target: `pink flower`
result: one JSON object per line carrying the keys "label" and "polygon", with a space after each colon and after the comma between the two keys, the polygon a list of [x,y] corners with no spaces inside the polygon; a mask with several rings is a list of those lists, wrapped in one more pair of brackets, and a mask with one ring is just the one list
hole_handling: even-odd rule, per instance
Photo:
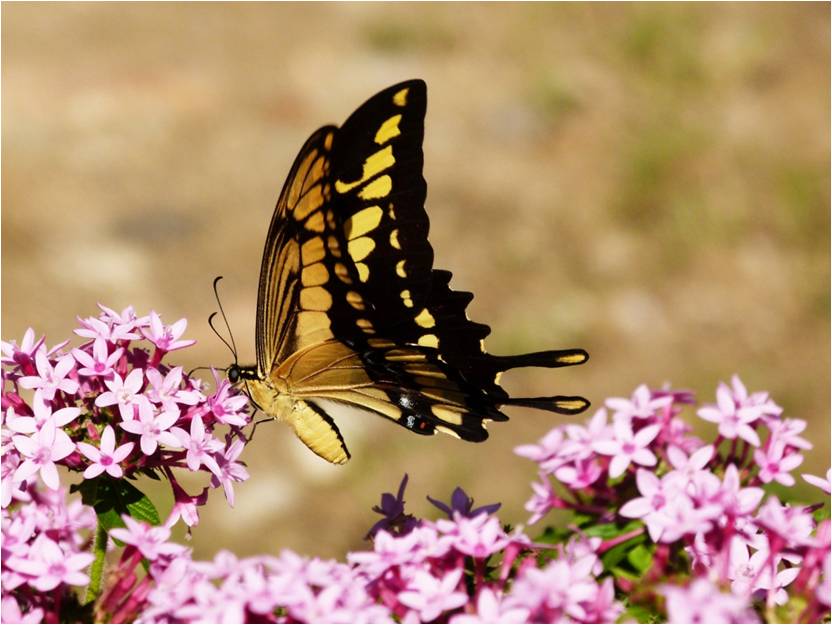
{"label": "pink flower", "polygon": [[581,459],[588,458],[594,454],[593,444],[597,441],[611,438],[612,430],[607,423],[607,412],[605,408],[600,408],[587,423],[586,427],[575,424],[568,424],[564,426],[568,439],[562,446],[562,455]]}
{"label": "pink flower", "polygon": [[673,404],[673,396],[664,394],[659,396],[654,396],[646,385],[641,384],[634,392],[630,399],[622,398],[610,398],[605,401],[605,405],[613,411],[615,420],[623,419],[630,422],[633,418],[646,419],[655,417],[657,412]]}
{"label": "pink flower", "polygon": [[220,474],[211,476],[211,484],[215,487],[222,485],[227,500],[230,506],[234,507],[234,497],[233,482],[241,482],[249,479],[249,475],[244,465],[236,461],[242,452],[244,447],[244,441],[240,439],[236,439],[226,450],[219,462]]}
{"label": "pink flower", "polygon": [[789,544],[798,545],[811,545],[814,541],[811,535],[815,525],[812,516],[802,508],[795,508],[781,504],[776,496],[771,496],[761,508],[755,520],[758,525],[773,535],[780,536]]}
{"label": "pink flower", "polygon": [[721,486],[715,496],[716,500],[720,503],[725,513],[735,517],[741,517],[752,513],[757,507],[765,494],[761,488],[753,487],[741,488],[739,473],[735,465],[731,464],[726,468]]}
{"label": "pink flower", "polygon": [[788,447],[792,447],[807,450],[812,448],[812,444],[799,434],[805,430],[807,423],[805,420],[787,418],[782,420],[770,419],[767,424],[771,432],[771,440],[782,443]]}
{"label": "pink flower", "polygon": [[587,459],[576,460],[569,464],[563,465],[556,469],[554,473],[555,478],[573,489],[580,489],[585,488],[595,483],[601,476],[603,472],[602,468],[594,459],[586,458]]}
{"label": "pink flower", "polygon": [[176,555],[187,551],[183,546],[167,542],[170,537],[171,531],[168,526],[152,526],[146,523],[132,519],[129,515],[121,515],[127,528],[117,528],[110,530],[110,535],[114,538],[137,548],[145,558],[152,561],[157,559],[160,555]]}
{"label": "pink flower", "polygon": [[518,455],[539,463],[551,459],[559,454],[562,450],[564,446],[564,442],[563,431],[559,428],[554,428],[547,433],[537,444],[531,444],[515,447],[514,453]]}
{"label": "pink flower", "polygon": [[40,389],[45,400],[52,401],[58,390],[71,394],[76,393],[79,387],[77,382],[67,377],[75,365],[75,360],[70,354],[59,358],[54,367],[49,361],[44,349],[39,349],[34,356],[38,375],[21,377],[19,383],[21,387],[29,389]]}
{"label": "pink flower", "polygon": [[666,597],[667,617],[669,623],[755,623],[759,621],[754,611],[750,609],[747,599],[723,592],[705,578],[695,578],[687,588],[668,585],[661,587]]}
{"label": "pink flower", "polygon": [[208,404],[212,412],[218,421],[225,424],[240,427],[245,426],[248,422],[248,414],[244,411],[249,402],[248,397],[235,391],[228,380],[220,380],[218,384],[216,393],[212,396],[208,398]]}
{"label": "pink flower", "polygon": [[803,479],[807,482],[821,489],[827,494],[832,494],[832,485],[830,484],[832,481],[832,469],[828,469],[826,476],[826,479],[810,474],[802,474]]}
{"label": "pink flower", "polygon": [[505,548],[511,541],[496,517],[483,513],[473,518],[469,518],[456,513],[453,520],[439,519],[435,524],[440,533],[453,539],[453,546],[457,551],[476,558],[485,558]]}
{"label": "pink flower", "polygon": [[221,477],[222,472],[213,454],[223,449],[222,443],[214,438],[210,433],[206,432],[202,419],[199,415],[194,415],[191,420],[190,433],[178,427],[174,427],[170,430],[178,439],[181,446],[187,450],[186,462],[190,470],[196,471],[204,464],[216,477]]}
{"label": "pink flower", "polygon": [[82,319],[79,316],[78,320],[82,327],[73,331],[79,336],[94,339],[100,339],[114,343],[120,341],[132,340],[140,338],[138,334],[133,331],[133,323],[123,324],[114,324],[107,316],[104,320],[93,317]]}
{"label": "pink flower", "polygon": [[62,430],[57,428],[53,421],[47,420],[41,428],[30,437],[19,435],[12,437],[15,448],[26,458],[17,468],[13,477],[14,481],[19,482],[27,479],[38,472],[45,485],[54,490],[59,488],[60,483],[55,462],[59,461],[68,456],[74,451],[75,447],[68,435]]}
{"label": "pink flower", "polygon": [[531,485],[533,493],[531,498],[527,501],[524,507],[526,511],[533,513],[528,522],[528,524],[535,524],[557,505],[560,501],[549,479],[545,474],[541,474],[538,481],[533,482]]}
{"label": "pink flower", "polygon": [[776,481],[786,486],[791,486],[795,484],[795,479],[789,473],[802,463],[803,459],[802,455],[798,454],[792,454],[784,456],[785,447],[782,442],[776,442],[764,452],[761,450],[756,450],[754,454],[754,460],[760,468],[758,476],[763,483],[768,483],[772,481]]}
{"label": "pink flower", "polygon": [[65,553],[59,545],[44,534],[40,534],[31,545],[29,552],[25,557],[12,557],[8,559],[8,566],[26,576],[29,585],[42,592],[47,592],[52,590],[62,583],[79,586],[89,583],[89,578],[83,571],[93,561],[94,555],[87,553]]}
{"label": "pink flower", "polygon": [[6,426],[12,431],[22,434],[32,434],[42,427],[48,420],[58,427],[63,427],[77,418],[80,414],[80,409],[76,407],[63,408],[53,412],[50,406],[44,401],[40,390],[34,392],[32,406],[33,416],[17,416],[11,407],[7,413]]}
{"label": "pink flower", "polygon": [[187,325],[187,320],[183,318],[176,322],[172,325],[167,327],[163,325],[160,317],[155,311],[151,311],[149,329],[142,328],[141,331],[145,338],[152,342],[160,350],[166,352],[184,348],[195,344],[196,340],[178,340],[181,335],[185,332]]}
{"label": "pink flower", "polygon": [[592,570],[597,559],[596,554],[590,554],[572,563],[562,558],[554,560],[542,569],[530,567],[523,569],[519,574],[506,601],[510,606],[521,606],[529,608],[532,622],[566,622],[565,615],[582,622],[587,615],[583,604],[596,596],[598,590],[597,585],[592,577]]}
{"label": "pink flower", "polygon": [[671,521],[667,514],[667,507],[671,500],[676,497],[688,498],[685,494],[679,491],[678,487],[665,491],[666,484],[673,484],[673,480],[662,481],[653,472],[643,469],[638,469],[636,475],[637,486],[642,496],[629,501],[620,508],[619,515],[629,518],[641,518],[647,527],[650,538],[657,543]]}
{"label": "pink flower", "polygon": [[423,622],[430,622],[435,620],[444,612],[456,609],[466,604],[468,600],[467,593],[458,590],[463,573],[463,569],[454,569],[440,578],[435,577],[426,571],[417,570],[408,584],[408,589],[399,593],[398,598],[402,604],[416,611]]}
{"label": "pink flower", "polygon": [[163,377],[159,371],[150,367],[146,372],[146,376],[151,386],[146,393],[150,400],[161,405],[166,409],[176,408],[175,404],[196,405],[202,398],[201,392],[194,390],[185,390],[180,388],[182,380],[183,367],[174,367]]}
{"label": "pink flower", "polygon": [[[98,303],[98,306],[102,313],[99,317],[104,321],[115,326],[124,326],[123,331],[128,331],[135,327],[147,325],[150,317],[146,316],[139,318],[136,314],[133,306],[128,306],[124,309],[120,313],[108,307]],[[139,338],[137,335],[132,338]]]}
{"label": "pink flower", "polygon": [[198,506],[203,506],[207,501],[209,487],[205,487],[200,495],[196,496],[190,496],[176,481],[172,481],[175,502],[170,514],[165,523],[166,526],[171,527],[181,518],[189,528],[198,525],[199,519]]}
{"label": "pink flower", "polygon": [[647,448],[660,432],[660,426],[654,424],[643,428],[634,434],[631,423],[625,420],[617,420],[614,424],[615,439],[598,441],[594,445],[595,450],[604,455],[612,456],[609,468],[609,474],[611,478],[615,478],[623,474],[631,463],[647,466],[654,466],[657,460],[653,452]]}
{"label": "pink flower", "polygon": [[140,403],[140,392],[144,379],[143,371],[139,369],[133,369],[124,380],[118,373],[113,373],[113,380],[104,380],[104,384],[109,390],[100,394],[95,401],[95,406],[104,407],[118,404],[120,415],[123,420],[128,421],[134,418],[134,407]]}
{"label": "pink flower", "polygon": [[39,608],[28,609],[25,615],[22,612],[16,599],[10,595],[3,595],[0,620],[6,623],[33,624],[41,623],[44,615],[43,609]]}
{"label": "pink flower", "polygon": [[135,443],[129,442],[115,448],[115,434],[112,426],[107,425],[101,434],[100,449],[87,443],[81,442],[77,444],[78,450],[92,462],[83,473],[85,479],[91,479],[105,472],[115,478],[123,477],[123,471],[119,465],[131,453]]}
{"label": "pink flower", "polygon": [[472,614],[460,614],[452,617],[449,622],[456,625],[471,624],[487,624],[520,623],[526,622],[529,615],[529,608],[521,606],[506,606],[496,591],[488,586],[484,586],[480,589],[477,599],[476,612]]}
{"label": "pink flower", "polygon": [[719,484],[718,478],[709,471],[704,470],[714,454],[714,449],[713,445],[704,446],[699,449],[689,456],[679,448],[671,445],[666,449],[669,462],[673,468],[665,477],[668,480],[678,482],[680,488],[687,490],[690,485],[692,488],[689,494],[695,494],[696,486],[703,481],[709,481],[715,485]]}
{"label": "pink flower", "polygon": [[36,341],[34,330],[30,327],[26,331],[19,347],[14,340],[9,342],[4,341],[0,341],[0,350],[3,356],[0,360],[3,364],[18,365],[24,365],[32,362],[37,351],[44,343],[44,336]]}
{"label": "pink flower", "polygon": [[729,577],[732,581],[731,588],[735,595],[749,595],[758,590],[765,590],[771,602],[780,605],[785,604],[789,596],[783,588],[788,585],[797,577],[800,569],[796,567],[786,568],[778,571],[778,564],[779,558],[772,559],[767,545],[750,556],[747,544],[739,537],[735,536],[731,542],[730,551],[730,569]]}
{"label": "pink flower", "polygon": [[122,429],[133,434],[140,435],[140,446],[142,453],[148,456],[154,454],[160,442],[172,448],[180,448],[179,440],[172,432],[168,431],[180,418],[179,412],[175,405],[173,409],[157,413],[151,403],[142,397],[145,401],[138,402],[138,419],[123,421],[119,424]]}
{"label": "pink flower", "polygon": [[757,447],[761,446],[759,437],[753,426],[763,415],[773,413],[774,409],[766,403],[760,403],[760,397],[756,394],[750,397],[738,377],[732,377],[733,392],[724,382],[719,384],[717,392],[717,404],[705,406],[699,409],[697,413],[700,418],[719,424],[719,433],[724,437],[732,440],[738,437]]}
{"label": "pink flower", "polygon": [[123,353],[124,349],[120,348],[115,349],[112,353],[109,353],[107,342],[104,339],[96,338],[92,348],[93,355],[82,349],[73,349],[72,354],[75,359],[83,367],[78,370],[78,374],[90,377],[95,376],[106,377],[113,373],[113,368]]}

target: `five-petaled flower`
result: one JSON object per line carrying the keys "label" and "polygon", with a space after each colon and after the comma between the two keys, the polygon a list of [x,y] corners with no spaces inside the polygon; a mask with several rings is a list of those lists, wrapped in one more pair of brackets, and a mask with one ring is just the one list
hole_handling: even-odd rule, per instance
{"label": "five-petaled flower", "polygon": [[183,318],[179,320],[170,326],[164,326],[158,314],[155,311],[150,313],[149,327],[143,327],[141,330],[145,338],[151,342],[161,351],[168,352],[184,348],[195,344],[196,340],[180,340],[180,338],[187,328],[187,320]]}
{"label": "five-petaled flower", "polygon": [[82,366],[78,370],[78,375],[109,377],[113,372],[113,368],[121,357],[123,353],[123,348],[117,348],[110,353],[108,348],[107,341],[101,338],[96,338],[93,343],[92,356],[87,351],[80,349],[76,349],[72,350],[72,354],[76,361]]}
{"label": "five-petaled flower", "polygon": [[126,431],[140,436],[140,446],[142,453],[148,456],[154,454],[160,442],[172,448],[179,448],[179,440],[172,432],[168,431],[177,421],[180,417],[179,411],[174,404],[170,409],[158,412],[146,398],[142,397],[138,405],[138,418],[120,422],[120,427]]}
{"label": "five-petaled flower", "polygon": [[27,479],[38,472],[45,485],[54,490],[59,488],[60,482],[55,462],[59,461],[68,456],[74,451],[75,447],[68,435],[51,420],[47,420],[36,433],[31,436],[16,435],[12,438],[15,447],[25,459],[17,468],[14,473],[13,480],[19,482]]}
{"label": "five-petaled flower", "polygon": [[140,393],[144,380],[143,369],[133,369],[124,379],[117,373],[113,373],[113,379],[103,381],[108,390],[102,393],[95,399],[95,406],[105,407],[117,404],[122,419],[126,421],[134,418],[135,408],[141,401]]}
{"label": "five-petaled flower", "polygon": [[45,349],[41,347],[35,354],[35,360],[37,375],[24,376],[19,379],[20,387],[28,389],[40,389],[44,400],[52,401],[59,390],[69,394],[75,393],[78,389],[78,382],[68,377],[75,365],[75,359],[70,355],[61,356],[53,366],[47,357]]}
{"label": "five-petaled flower", "polygon": [[614,422],[614,439],[597,441],[594,445],[595,450],[604,455],[612,456],[609,468],[610,477],[615,478],[623,475],[631,463],[647,466],[654,466],[657,461],[655,454],[648,447],[660,432],[660,425],[647,425],[634,434],[631,421],[622,419]]}
{"label": "five-petaled flower", "polygon": [[86,479],[91,479],[105,472],[115,478],[121,478],[124,472],[119,464],[128,457],[134,446],[131,441],[116,448],[115,433],[111,425],[107,425],[101,435],[100,447],[97,448],[87,443],[81,442],[77,444],[79,451],[92,462],[86,469],[83,474]]}

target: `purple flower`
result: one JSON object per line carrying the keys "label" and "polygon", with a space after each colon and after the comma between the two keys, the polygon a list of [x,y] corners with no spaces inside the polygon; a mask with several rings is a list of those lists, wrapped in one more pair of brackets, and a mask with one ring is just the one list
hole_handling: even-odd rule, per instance
{"label": "purple flower", "polygon": [[59,488],[60,483],[55,463],[71,454],[75,447],[68,435],[62,430],[57,428],[53,421],[47,420],[41,428],[30,437],[19,435],[13,437],[13,442],[15,447],[25,459],[16,469],[13,477],[14,481],[19,482],[27,479],[38,472],[45,485],[54,490]]}
{"label": "purple flower", "polygon": [[109,353],[107,342],[104,339],[98,338],[93,342],[92,355],[82,349],[73,349],[72,354],[75,359],[82,367],[78,371],[79,375],[91,377],[94,376],[107,377],[113,373],[113,368],[123,353],[124,349],[120,348],[115,349],[112,353]]}
{"label": "purple flower", "polygon": [[646,385],[641,384],[634,392],[630,399],[622,398],[610,398],[605,401],[605,405],[613,411],[615,420],[631,421],[633,418],[646,419],[655,417],[657,412],[672,405],[674,396],[663,393],[657,396],[653,394]]}
{"label": "purple flower", "polygon": [[480,589],[477,599],[476,612],[472,614],[459,614],[452,617],[449,622],[455,625],[484,624],[521,623],[526,622],[529,615],[529,608],[521,606],[507,606],[495,590],[485,585]]}
{"label": "purple flower", "polygon": [[128,421],[134,419],[134,407],[141,402],[140,390],[144,381],[143,369],[134,369],[124,379],[117,373],[113,373],[113,379],[103,381],[108,390],[102,393],[95,399],[95,405],[99,407],[105,407],[117,404],[122,420]]}
{"label": "purple flower", "polygon": [[212,486],[217,487],[221,484],[223,488],[226,498],[230,506],[234,507],[234,495],[233,482],[241,482],[249,479],[249,475],[244,465],[236,461],[242,452],[244,447],[244,441],[238,438],[228,447],[220,458],[219,467],[220,471],[219,475],[212,475],[211,480]]}
{"label": "purple flower", "polygon": [[597,441],[594,445],[595,450],[604,455],[612,456],[609,468],[609,474],[611,478],[616,478],[623,474],[631,463],[647,466],[654,466],[657,460],[653,452],[647,448],[660,432],[660,426],[654,424],[643,428],[634,434],[631,423],[626,420],[617,420],[614,424],[615,438],[610,440]]}
{"label": "purple flower", "polygon": [[722,592],[705,578],[695,578],[687,588],[668,585],[662,587],[666,600],[668,623],[756,623],[760,621],[754,612],[749,608],[747,599]]}
{"label": "purple flower", "polygon": [[768,483],[772,481],[776,481],[786,486],[791,486],[795,485],[795,478],[789,473],[803,462],[803,457],[799,454],[784,455],[786,446],[781,442],[774,442],[766,451],[756,450],[754,454],[754,459],[760,469],[758,476],[763,483]]}
{"label": "purple flower", "polygon": [[191,471],[196,471],[204,464],[216,477],[221,477],[222,472],[212,454],[223,449],[222,443],[214,438],[205,428],[202,419],[199,415],[193,415],[188,433],[180,427],[174,427],[170,430],[178,439],[181,446],[187,450],[186,459],[187,465]]}
{"label": "purple flower", "polygon": [[826,479],[810,474],[802,474],[803,479],[807,482],[821,489],[827,494],[832,494],[832,469],[829,469],[826,475]]}
{"label": "purple flower", "polygon": [[154,311],[151,310],[149,328],[141,328],[142,334],[160,350],[164,352],[168,352],[187,347],[195,344],[196,340],[178,340],[185,331],[187,327],[187,320],[183,318],[176,322],[170,326],[164,326],[159,315]]}
{"label": "purple flower", "polygon": [[120,427],[126,431],[140,436],[140,446],[142,453],[148,456],[154,454],[160,442],[172,448],[180,448],[179,440],[172,432],[168,431],[178,420],[180,416],[179,411],[175,404],[172,409],[157,413],[151,403],[143,397],[139,397],[145,401],[138,402],[138,419],[120,422]]}
{"label": "purple flower", "polygon": [[137,548],[142,555],[149,560],[154,561],[161,555],[177,555],[187,551],[183,546],[167,542],[171,533],[170,528],[165,526],[152,526],[146,523],[132,519],[129,515],[121,515],[127,528],[117,528],[110,530],[110,535],[114,538]]}
{"label": "purple flower", "polygon": [[40,534],[33,542],[26,557],[12,557],[8,559],[8,566],[27,577],[28,584],[42,592],[47,592],[52,590],[62,583],[80,586],[88,583],[90,578],[82,571],[95,559],[90,553],[66,553],[59,545],[44,534]]}
{"label": "purple flower", "polygon": [[450,505],[432,498],[428,495],[427,500],[436,507],[443,511],[452,520],[456,514],[470,518],[476,517],[482,513],[492,514],[501,508],[501,503],[489,504],[475,508],[473,508],[474,499],[468,496],[466,492],[460,487],[456,487],[452,493]]}
{"label": "purple flower", "polygon": [[159,371],[153,368],[147,369],[146,376],[151,385],[146,392],[147,397],[153,402],[161,404],[165,410],[175,409],[177,403],[191,406],[197,404],[203,398],[200,392],[195,390],[185,390],[180,388],[182,380],[183,367],[174,367],[163,377]]}
{"label": "purple flower", "polygon": [[442,613],[459,608],[467,603],[468,597],[466,593],[458,589],[461,581],[463,569],[454,569],[440,578],[435,577],[426,571],[417,570],[409,582],[406,590],[399,593],[398,598],[401,603],[417,612],[423,622],[430,622],[436,620]]}
{"label": "purple flower", "polygon": [[134,443],[129,442],[115,448],[115,433],[111,425],[107,425],[101,434],[100,448],[80,441],[77,445],[79,451],[92,462],[83,473],[85,479],[91,479],[105,472],[115,478],[120,478],[124,475],[119,463],[126,459],[134,447]]}
{"label": "purple flower", "polygon": [[405,505],[404,494],[408,480],[408,475],[404,474],[399,486],[398,492],[395,496],[391,493],[382,493],[380,504],[371,509],[383,517],[370,528],[365,538],[372,539],[381,529],[393,535],[403,535],[408,533],[420,523],[411,515],[405,513]]}
{"label": "purple flower", "polygon": [[59,390],[69,394],[76,393],[79,387],[77,382],[67,377],[74,367],[75,361],[71,355],[67,355],[58,359],[54,367],[49,361],[44,349],[38,349],[35,355],[35,362],[38,375],[34,376],[24,376],[20,378],[19,383],[22,388],[33,389],[40,389],[44,399],[50,401],[54,399],[55,393]]}

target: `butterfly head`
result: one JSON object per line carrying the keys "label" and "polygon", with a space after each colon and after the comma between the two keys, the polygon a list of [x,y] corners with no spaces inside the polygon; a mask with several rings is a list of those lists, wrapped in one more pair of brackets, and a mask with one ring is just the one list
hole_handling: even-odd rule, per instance
{"label": "butterfly head", "polygon": [[258,379],[256,367],[252,366],[242,366],[235,362],[226,368],[226,375],[228,380],[232,385],[237,386],[245,381]]}

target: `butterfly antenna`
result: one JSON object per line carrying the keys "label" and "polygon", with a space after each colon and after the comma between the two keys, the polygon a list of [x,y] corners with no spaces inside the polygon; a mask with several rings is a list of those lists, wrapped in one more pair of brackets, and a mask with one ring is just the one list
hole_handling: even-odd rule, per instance
{"label": "butterfly antenna", "polygon": [[208,323],[211,328],[222,342],[227,346],[234,356],[235,361],[236,363],[237,357],[236,352],[232,346],[219,332],[214,325],[213,320],[218,313],[214,312],[209,317]]}
{"label": "butterfly antenna", "polygon": [[218,283],[224,278],[221,276],[217,276],[213,282],[213,289],[215,294],[215,298],[217,302],[228,331],[231,342],[230,345],[218,332],[211,322],[216,313],[213,313],[209,319],[209,323],[214,331],[223,341],[233,353],[236,363],[237,357],[237,351],[236,346],[230,326],[218,293]]}
{"label": "butterfly antenna", "polygon": [[211,370],[211,367],[201,366],[199,366],[194,368],[187,372],[187,377],[191,377],[194,372],[201,370]]}

